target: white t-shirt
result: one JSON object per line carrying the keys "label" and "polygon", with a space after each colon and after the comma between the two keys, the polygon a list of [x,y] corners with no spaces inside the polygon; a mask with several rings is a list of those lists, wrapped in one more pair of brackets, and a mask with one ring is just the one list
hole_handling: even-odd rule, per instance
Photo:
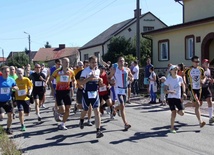
{"label": "white t-shirt", "polygon": [[48,68],[45,68],[41,71],[45,76],[47,79],[48,72]]}
{"label": "white t-shirt", "polygon": [[[155,76],[156,78],[156,73],[154,72],[152,72],[149,77],[149,79],[154,80]],[[153,84],[157,81],[150,81],[150,84]]]}
{"label": "white t-shirt", "polygon": [[[90,67],[88,67],[84,69],[81,74],[80,78],[87,78],[91,76],[93,73],[97,79],[98,77],[99,79],[100,74],[100,70],[99,69],[91,70]],[[91,81],[90,85],[91,83],[90,87],[95,87],[93,88],[92,89],[96,88],[98,81]],[[84,89],[86,89],[87,82],[84,86]]]}
{"label": "white t-shirt", "polygon": [[133,72],[135,72],[133,76],[134,78],[135,79],[139,79],[139,66],[138,65],[133,68]]}
{"label": "white t-shirt", "polygon": [[182,77],[177,75],[177,77],[175,78],[173,78],[170,76],[167,78],[164,84],[167,86],[168,86],[168,87],[170,91],[174,91],[173,95],[172,93],[170,93],[168,94],[168,98],[174,98],[181,99],[181,85],[183,82],[183,81]]}

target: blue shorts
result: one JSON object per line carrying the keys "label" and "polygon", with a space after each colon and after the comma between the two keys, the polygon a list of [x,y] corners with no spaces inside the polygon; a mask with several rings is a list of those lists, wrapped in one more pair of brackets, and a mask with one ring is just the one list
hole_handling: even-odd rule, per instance
{"label": "blue shorts", "polygon": [[100,101],[98,92],[97,91],[97,96],[94,98],[89,98],[88,96],[88,92],[87,91],[83,91],[82,96],[82,104],[83,110],[88,111],[90,104],[91,104],[93,109],[96,108],[98,108],[100,105]]}
{"label": "blue shorts", "polygon": [[117,100],[114,86],[113,85],[110,89],[110,95],[113,102]]}

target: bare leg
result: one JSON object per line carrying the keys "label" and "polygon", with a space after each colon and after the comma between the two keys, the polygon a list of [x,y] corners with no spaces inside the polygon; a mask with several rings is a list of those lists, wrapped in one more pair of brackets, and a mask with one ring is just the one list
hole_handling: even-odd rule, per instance
{"label": "bare leg", "polygon": [[7,116],[8,114],[7,124],[7,128],[10,128],[12,124],[12,120],[13,118],[12,113],[8,113]]}
{"label": "bare leg", "polygon": [[174,130],[174,124],[176,116],[176,110],[173,110],[171,114],[171,130]]}
{"label": "bare leg", "polygon": [[101,122],[100,115],[99,108],[95,108],[94,110],[95,120],[95,124],[97,129],[100,129]]}

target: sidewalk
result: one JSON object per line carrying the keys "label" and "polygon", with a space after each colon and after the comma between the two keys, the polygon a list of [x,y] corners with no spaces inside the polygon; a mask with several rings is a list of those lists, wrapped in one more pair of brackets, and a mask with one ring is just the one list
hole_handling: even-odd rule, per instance
{"label": "sidewalk", "polygon": [[[145,104],[149,103],[150,99],[151,98],[141,96],[139,97],[134,97],[130,98],[130,101],[136,103],[141,104]],[[203,101],[203,103],[201,107],[200,106],[201,111],[201,115],[205,117],[209,117],[208,112],[208,105],[206,101]],[[185,110],[185,112],[191,114],[195,114],[195,108],[193,107],[186,107]],[[188,101],[189,103],[189,100],[185,100],[184,103],[185,105]],[[155,105],[161,104],[157,102],[157,104]],[[212,102],[213,104],[213,108],[214,106],[214,102]],[[153,103],[152,105],[154,105]]]}

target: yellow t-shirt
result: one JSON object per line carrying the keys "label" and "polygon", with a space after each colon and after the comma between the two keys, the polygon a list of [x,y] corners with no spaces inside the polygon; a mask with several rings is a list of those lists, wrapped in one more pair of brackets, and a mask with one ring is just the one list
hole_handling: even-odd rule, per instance
{"label": "yellow t-shirt", "polygon": [[83,70],[80,68],[80,67],[78,68],[73,71],[74,73],[75,76],[79,71]]}
{"label": "yellow t-shirt", "polygon": [[16,80],[16,85],[18,86],[19,90],[15,92],[15,99],[18,100],[29,100],[29,99],[26,95],[28,94],[28,90],[29,88],[32,89],[33,85],[31,81],[28,79],[30,78],[24,77],[23,78],[21,81],[18,77]]}

